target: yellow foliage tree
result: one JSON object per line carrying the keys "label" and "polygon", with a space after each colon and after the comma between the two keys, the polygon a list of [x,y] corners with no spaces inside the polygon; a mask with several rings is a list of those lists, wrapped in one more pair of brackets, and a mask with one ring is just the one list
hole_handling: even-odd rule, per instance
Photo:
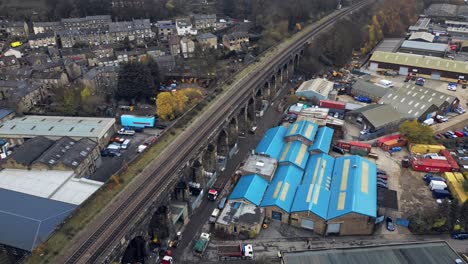
{"label": "yellow foliage tree", "polygon": [[190,105],[194,105],[200,101],[203,97],[201,91],[198,89],[192,88],[188,88],[181,91],[188,99],[189,106]]}
{"label": "yellow foliage tree", "polygon": [[158,94],[156,102],[157,109],[157,113],[160,118],[164,120],[171,120],[175,118],[175,115],[173,98],[172,94],[169,92],[162,92]]}
{"label": "yellow foliage tree", "polygon": [[188,99],[186,95],[181,91],[176,91],[172,93],[173,97],[173,102],[174,106],[173,109],[175,110],[177,115],[183,114],[185,112],[187,105]]}

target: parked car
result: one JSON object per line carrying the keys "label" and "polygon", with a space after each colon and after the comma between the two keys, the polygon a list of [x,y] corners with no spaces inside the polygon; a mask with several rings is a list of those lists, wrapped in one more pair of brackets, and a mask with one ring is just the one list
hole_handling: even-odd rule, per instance
{"label": "parked car", "polygon": [[434,134],[434,139],[439,140],[443,137],[439,136],[439,134],[435,135]]}
{"label": "parked car", "polygon": [[388,176],[383,174],[378,174],[377,177],[377,179],[381,179],[387,181],[388,181]]}
{"label": "parked car", "polygon": [[379,169],[377,169],[377,174],[382,174],[386,175],[387,174],[386,171]]}
{"label": "parked car", "polygon": [[363,96],[356,96],[353,98],[357,101],[366,103],[370,103],[372,102],[371,98],[370,98]]}
{"label": "parked car", "polygon": [[345,155],[345,151],[344,149],[339,147],[335,145],[332,146],[332,151],[340,154]]}
{"label": "parked car", "polygon": [[137,153],[140,153],[144,151],[148,146],[149,145],[141,144],[143,145],[139,145],[137,149]]}
{"label": "parked car", "polygon": [[451,81],[448,85],[448,90],[451,91],[456,91],[457,89],[457,84],[452,82]]}
{"label": "parked car", "polygon": [[453,233],[452,236],[453,239],[465,240],[468,239],[468,232],[462,232],[460,233]]}
{"label": "parked car", "polygon": [[415,84],[420,86],[424,86],[425,82],[425,79],[423,78],[417,78],[416,82],[415,83]]}
{"label": "parked car", "polygon": [[386,217],[386,227],[388,231],[393,231],[395,230],[395,226],[393,222],[392,218],[388,217]]}
{"label": "parked car", "polygon": [[143,144],[148,146],[151,145],[156,142],[156,138],[157,137],[153,136],[145,140]]}
{"label": "parked car", "polygon": [[445,116],[439,115],[436,116],[436,121],[440,123],[443,122],[447,122],[448,120],[449,119]]}
{"label": "parked car", "polygon": [[208,200],[213,201],[215,201],[217,199],[218,195],[218,191],[215,189],[209,189],[207,196]]}
{"label": "parked car", "polygon": [[133,130],[128,130],[124,128],[121,128],[117,133],[120,135],[134,135],[135,133],[135,131]]}
{"label": "parked car", "polygon": [[464,136],[463,132],[459,131],[456,131],[454,132],[457,137],[464,137]]}
{"label": "parked car", "polygon": [[368,134],[369,132],[369,130],[367,129],[363,129],[365,130],[361,130],[360,133],[362,135]]}
{"label": "parked car", "polygon": [[134,130],[136,132],[140,132],[138,133],[144,132],[144,128],[141,127],[127,126],[122,127],[126,130]]}
{"label": "parked car", "polygon": [[428,184],[432,181],[431,180],[441,181],[446,182],[446,179],[442,177],[440,177],[429,173],[423,176],[423,180]]}
{"label": "parked car", "polygon": [[112,137],[110,140],[110,142],[113,142],[121,144],[122,143],[125,141],[125,138],[119,137]]}
{"label": "parked car", "polygon": [[384,183],[380,182],[377,182],[377,187],[382,188],[388,189],[388,185]]}
{"label": "parked car", "polygon": [[223,197],[220,201],[218,205],[218,209],[222,210],[225,206],[227,199],[226,197]]}
{"label": "parked car", "polygon": [[121,153],[119,152],[108,149],[105,149],[101,151],[101,156],[106,157],[120,157],[121,155]]}
{"label": "parked car", "polygon": [[464,108],[460,106],[458,106],[454,111],[459,114],[462,114],[466,112]]}
{"label": "parked car", "polygon": [[388,184],[387,180],[381,178],[377,178],[376,182],[377,180],[377,184],[378,183]]}

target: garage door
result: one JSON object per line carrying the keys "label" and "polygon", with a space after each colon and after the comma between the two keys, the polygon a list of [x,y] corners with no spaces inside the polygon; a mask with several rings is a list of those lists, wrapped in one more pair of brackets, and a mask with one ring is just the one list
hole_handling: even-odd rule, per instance
{"label": "garage door", "polygon": [[435,71],[431,73],[431,79],[436,80],[440,80],[440,72],[437,72]]}
{"label": "garage door", "polygon": [[406,75],[404,76],[408,75],[408,69],[409,71],[408,67],[400,67],[399,72],[400,75]]}
{"label": "garage door", "polygon": [[372,62],[371,62],[369,67],[370,69],[371,70],[376,71],[378,68],[378,63]]}
{"label": "garage door", "polygon": [[339,233],[340,231],[340,225],[342,224],[338,223],[331,223],[333,224],[328,224],[327,229],[327,234],[334,233]]}
{"label": "garage door", "polygon": [[272,211],[272,218],[273,220],[282,221],[282,213],[274,211]]}
{"label": "garage door", "polygon": [[309,229],[313,230],[314,228],[314,222],[310,220],[306,219],[302,219],[301,222],[301,227],[308,229]]}

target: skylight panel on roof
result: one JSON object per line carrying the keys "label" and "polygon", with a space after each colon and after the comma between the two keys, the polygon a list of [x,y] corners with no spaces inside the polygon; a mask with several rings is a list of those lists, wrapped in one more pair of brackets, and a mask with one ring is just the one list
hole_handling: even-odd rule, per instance
{"label": "skylight panel on roof", "polygon": [[410,114],[414,111],[412,109],[408,111],[408,114]]}

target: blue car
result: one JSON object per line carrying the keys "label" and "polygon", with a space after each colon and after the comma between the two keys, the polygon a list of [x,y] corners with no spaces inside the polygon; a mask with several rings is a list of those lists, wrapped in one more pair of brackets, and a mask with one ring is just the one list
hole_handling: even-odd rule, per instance
{"label": "blue car", "polygon": [[370,98],[363,96],[355,96],[354,99],[360,102],[369,103],[373,102],[372,101]]}

